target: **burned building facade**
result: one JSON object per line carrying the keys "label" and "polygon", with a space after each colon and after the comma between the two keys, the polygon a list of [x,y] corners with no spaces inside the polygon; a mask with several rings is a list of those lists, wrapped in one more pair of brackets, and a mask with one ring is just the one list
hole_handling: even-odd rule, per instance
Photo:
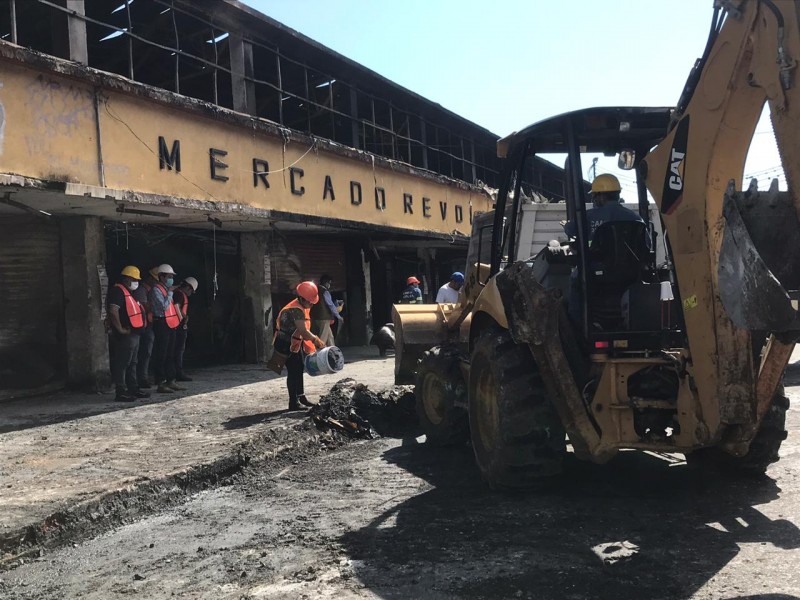
{"label": "burned building facade", "polygon": [[[143,270],[168,261],[181,276],[196,276],[201,286],[193,302],[193,324],[188,353],[195,364],[263,360],[269,351],[274,307],[286,302],[298,281],[332,275],[334,297],[345,301],[345,326],[338,336],[343,343],[366,344],[372,327],[384,323],[407,275],[416,273],[431,294],[455,268],[463,267],[472,216],[492,208],[482,184],[495,187],[500,167],[494,148],[497,136],[234,0],[1,0],[0,15],[0,397],[16,395],[16,390],[64,385],[103,385],[108,368],[102,296],[124,265],[135,264]],[[542,181],[543,190],[558,190],[562,183],[556,168],[551,181]]]}

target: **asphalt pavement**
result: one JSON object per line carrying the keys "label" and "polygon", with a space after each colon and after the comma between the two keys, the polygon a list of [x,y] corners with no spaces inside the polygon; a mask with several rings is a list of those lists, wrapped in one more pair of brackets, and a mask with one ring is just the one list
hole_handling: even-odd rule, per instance
{"label": "asphalt pavement", "polygon": [[[319,432],[310,425],[303,412],[289,411],[284,378],[264,369],[263,365],[227,365],[193,371],[194,381],[183,384],[188,390],[168,395],[153,393],[151,398],[134,403],[115,403],[113,393],[92,395],[64,392],[0,403],[0,565],[8,564],[48,546],[58,546],[72,537],[88,537],[173,500],[177,502],[247,464],[254,458],[276,456],[298,445],[318,443]],[[341,373],[305,378],[306,394],[312,401],[327,392],[335,382],[348,376],[367,383],[375,391],[393,384],[393,358],[380,358],[375,347],[345,348],[346,364]]]}

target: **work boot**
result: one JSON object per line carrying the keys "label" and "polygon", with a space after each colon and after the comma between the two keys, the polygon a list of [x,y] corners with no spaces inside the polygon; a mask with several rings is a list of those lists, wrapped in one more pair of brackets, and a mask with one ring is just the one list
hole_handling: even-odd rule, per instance
{"label": "work boot", "polygon": [[152,384],[147,380],[140,380],[138,383],[138,387],[141,389],[148,389],[152,388]]}
{"label": "work boot", "polygon": [[187,390],[187,388],[179,385],[173,380],[174,381],[167,382],[166,385],[168,388],[174,391],[183,391]]}
{"label": "work boot", "polygon": [[166,381],[158,384],[157,391],[159,393],[172,393],[175,391],[169,387]]}
{"label": "work boot", "polygon": [[132,393],[128,391],[124,390],[116,390],[115,402],[133,402],[136,400],[136,396]]}
{"label": "work boot", "polygon": [[302,410],[297,400],[291,400],[289,401],[288,410],[291,411],[297,411]]}
{"label": "work boot", "polygon": [[135,397],[140,399],[149,398],[151,397],[151,393],[140,390],[137,390],[133,393]]}
{"label": "work boot", "polygon": [[298,402],[304,406],[309,407],[316,406],[316,404],[309,401],[304,394],[302,394],[298,396],[297,401]]}
{"label": "work boot", "polygon": [[181,374],[176,377],[176,381],[185,382],[190,382],[194,379],[184,374]]}

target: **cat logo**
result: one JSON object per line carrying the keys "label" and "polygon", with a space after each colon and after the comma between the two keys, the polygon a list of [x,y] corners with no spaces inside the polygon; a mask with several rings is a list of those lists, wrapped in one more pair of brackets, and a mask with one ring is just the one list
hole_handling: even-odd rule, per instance
{"label": "cat logo", "polygon": [[671,190],[682,191],[683,187],[683,179],[682,175],[683,169],[683,160],[685,156],[685,152],[680,152],[673,147],[671,151],[670,166],[670,175],[668,178],[668,184]]}
{"label": "cat logo", "polygon": [[677,125],[671,149],[669,165],[665,178],[660,209],[663,214],[671,214],[681,203],[683,199],[684,183],[686,175],[685,170],[685,159],[687,151],[689,124],[689,117],[685,116]]}

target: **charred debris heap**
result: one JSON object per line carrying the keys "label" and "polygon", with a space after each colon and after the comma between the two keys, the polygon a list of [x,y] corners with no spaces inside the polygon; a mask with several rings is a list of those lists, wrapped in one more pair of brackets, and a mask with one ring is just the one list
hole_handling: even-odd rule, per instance
{"label": "charred debris heap", "polygon": [[382,436],[391,437],[401,437],[413,431],[417,424],[413,386],[394,386],[387,391],[375,392],[351,378],[346,378],[337,382],[326,395],[321,397],[319,403],[309,410],[309,415],[318,428],[325,431],[338,432],[352,438],[371,439]]}

